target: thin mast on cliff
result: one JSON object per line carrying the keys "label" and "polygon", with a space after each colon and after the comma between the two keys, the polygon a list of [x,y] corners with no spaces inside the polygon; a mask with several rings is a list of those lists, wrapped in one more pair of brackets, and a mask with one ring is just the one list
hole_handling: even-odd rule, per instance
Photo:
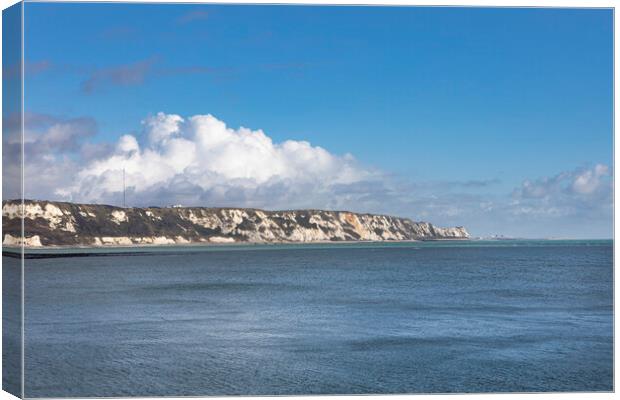
{"label": "thin mast on cliff", "polygon": [[123,168],[123,208],[126,208],[126,194],[125,177],[125,168]]}

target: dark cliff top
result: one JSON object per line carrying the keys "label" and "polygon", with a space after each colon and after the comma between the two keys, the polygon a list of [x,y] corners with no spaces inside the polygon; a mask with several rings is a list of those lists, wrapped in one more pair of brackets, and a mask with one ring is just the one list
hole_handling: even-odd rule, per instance
{"label": "dark cliff top", "polygon": [[[97,203],[78,203],[62,201],[34,199],[23,199],[24,203],[41,203],[48,204],[84,207],[98,207],[117,210],[211,210],[217,211],[222,210],[241,210],[255,212],[257,211],[269,214],[292,212],[299,213],[305,212],[326,213],[346,213],[365,216],[374,216],[405,220],[420,224],[426,224],[426,221],[414,221],[409,218],[392,215],[344,210],[330,210],[310,208],[304,209],[291,209],[271,210],[248,207],[229,206],[223,207],[195,206],[137,206],[135,207],[131,206],[125,207],[113,205]],[[9,199],[1,201],[3,205],[8,204],[17,204],[21,203],[21,199]]]}

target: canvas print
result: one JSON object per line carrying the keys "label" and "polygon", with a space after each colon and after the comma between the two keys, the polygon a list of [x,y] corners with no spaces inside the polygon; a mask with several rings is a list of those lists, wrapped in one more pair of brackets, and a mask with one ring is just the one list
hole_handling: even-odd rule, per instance
{"label": "canvas print", "polygon": [[3,389],[19,397],[89,397],[564,392],[613,392],[613,9],[217,4],[19,2],[3,11],[2,235],[3,247]]}

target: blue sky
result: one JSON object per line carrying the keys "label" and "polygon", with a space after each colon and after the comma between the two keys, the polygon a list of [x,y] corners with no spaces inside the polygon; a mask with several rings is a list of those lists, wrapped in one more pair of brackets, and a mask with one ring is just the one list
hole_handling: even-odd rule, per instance
{"label": "blue sky", "polygon": [[[332,182],[312,191],[325,194],[309,205],[291,195],[301,190],[277,182],[291,206],[336,207],[401,215],[443,224],[464,225],[478,235],[502,234],[524,236],[611,237],[612,103],[612,11],[604,9],[554,9],[183,5],[27,3],[25,9],[26,76],[25,85],[26,112],[48,118],[32,126],[33,137],[44,137],[55,126],[88,122],[85,135],[76,134],[55,153],[66,151],[58,162],[85,164],[110,157],[119,138],[127,133],[136,138],[141,152],[161,146],[145,139],[151,134],[147,118],[156,119],[157,112],[182,116],[184,125],[170,135],[188,136],[199,129],[188,123],[190,116],[210,114],[231,128],[261,129],[275,144],[287,141],[307,141],[341,160],[348,153],[355,158],[355,178],[336,176],[330,168],[318,181]],[[221,205],[287,205],[255,193],[274,183],[274,175],[246,176],[255,180],[227,190],[245,195],[213,196],[214,181],[201,183],[197,197],[170,198],[172,176],[195,184],[184,170],[144,188],[136,183],[134,203],[160,201],[209,202]],[[54,198],[71,193],[71,200],[114,201],[113,189],[89,199],[83,183],[70,182],[66,190],[35,194]],[[211,165],[200,171],[234,177]],[[93,180],[94,167],[82,172],[81,179]],[[534,184],[543,189],[528,193]],[[494,203],[487,213],[483,204]]]}

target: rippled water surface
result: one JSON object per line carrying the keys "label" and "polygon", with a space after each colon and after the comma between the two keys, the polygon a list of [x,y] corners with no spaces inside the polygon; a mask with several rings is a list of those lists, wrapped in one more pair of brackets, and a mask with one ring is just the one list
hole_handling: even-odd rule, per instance
{"label": "rippled water surface", "polygon": [[[28,397],[164,395],[398,393],[540,391],[612,391],[612,242],[524,242],[417,243],[374,245],[257,246],[236,247],[150,249],[148,254],[103,250],[104,256],[26,259],[25,392]],[[62,250],[68,253],[85,250]]]}

